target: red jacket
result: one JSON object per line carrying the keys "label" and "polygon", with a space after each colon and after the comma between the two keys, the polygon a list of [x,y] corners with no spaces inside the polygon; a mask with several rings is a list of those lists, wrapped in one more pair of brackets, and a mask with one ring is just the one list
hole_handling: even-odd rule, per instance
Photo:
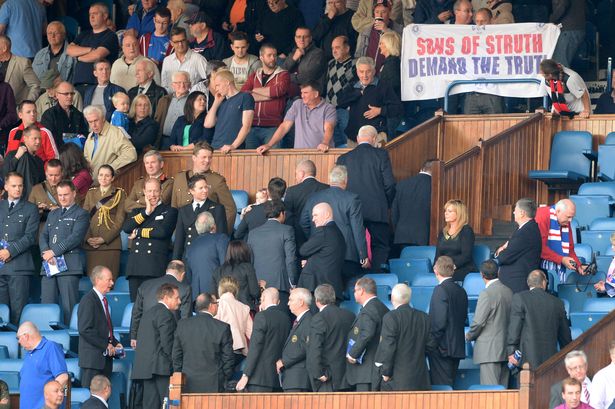
{"label": "red jacket", "polygon": [[[550,249],[547,244],[550,224],[550,207],[546,206],[537,208],[535,220],[538,225],[541,235],[542,244],[541,259],[551,261],[557,264],[562,264],[562,256]],[[574,233],[571,229],[569,232],[570,241],[569,246],[569,252],[568,256],[574,259],[578,266],[582,265],[574,250]]]}
{"label": "red jacket", "polygon": [[[37,156],[41,158],[45,164],[51,159],[55,159],[59,158],[59,153],[54,140],[52,133],[40,123],[36,121],[35,125],[41,130],[41,148],[36,152]],[[12,129],[9,134],[6,153],[17,150],[22,142],[21,133],[24,129],[23,123],[17,127]],[[15,139],[17,134],[19,130],[19,139]]]}
{"label": "red jacket", "polygon": [[279,67],[277,67],[264,85],[262,82],[262,67],[250,74],[246,82],[240,90],[244,92],[251,92],[255,88],[265,87],[270,89],[270,100],[267,101],[255,102],[255,112],[252,126],[263,127],[276,127],[280,125],[283,119],[283,115],[290,85],[290,77],[289,72]]}

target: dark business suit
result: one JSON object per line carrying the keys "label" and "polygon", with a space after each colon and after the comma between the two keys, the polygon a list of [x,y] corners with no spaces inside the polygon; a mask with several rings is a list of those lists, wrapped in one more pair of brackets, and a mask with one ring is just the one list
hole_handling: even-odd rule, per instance
{"label": "dark business suit", "polygon": [[46,277],[44,268],[41,268],[41,303],[57,303],[57,297],[59,292],[65,324],[69,323],[73,307],[79,300],[78,286],[79,280],[83,274],[85,267],[84,263],[85,259],[81,257],[81,245],[89,227],[90,220],[88,212],[74,203],[63,215],[61,207],[50,211],[39,238],[39,246],[41,253],[47,250],[52,250],[56,256],[64,256],[68,270],[51,277]]}
{"label": "dark business suit", "polygon": [[217,293],[217,288],[212,288],[212,274],[215,269],[224,263],[229,240],[227,233],[205,233],[195,238],[190,246],[186,249],[185,258],[186,270],[190,272],[190,280],[193,300],[202,292]]}
{"label": "dark business suit", "polygon": [[234,234],[235,239],[247,241],[249,233],[258,227],[262,226],[267,220],[264,208],[265,204],[264,203],[260,204],[251,206],[251,210],[245,213],[241,221]]}
{"label": "dark business suit", "polygon": [[80,409],[107,409],[107,406],[98,398],[94,396],[92,396],[84,402],[80,407],[82,408]]}
{"label": "dark business suit", "polygon": [[[355,317],[350,311],[340,308],[334,304],[330,304],[312,317],[311,322],[310,335],[307,352],[307,368],[314,392],[332,392],[341,390],[346,368],[346,361],[347,335],[351,328]],[[318,380],[323,375],[329,379],[324,383]]]}
{"label": "dark business suit", "polygon": [[[375,362],[383,364],[379,368],[379,376],[380,390],[387,391],[399,391],[430,390],[429,374],[426,363],[426,353],[435,350],[436,344],[430,333],[430,323],[428,315],[405,304],[387,313],[383,318],[382,325],[381,340],[376,353]],[[382,376],[391,377],[387,383],[382,380]]]}
{"label": "dark business suit", "polygon": [[424,173],[419,174],[399,182],[396,187],[396,193],[392,205],[391,219],[395,230],[394,239],[394,243],[399,246],[410,245],[429,245],[430,227],[431,205],[431,175]]}
{"label": "dark business suit", "polygon": [[250,340],[250,346],[243,373],[250,378],[247,385],[247,390],[253,392],[270,392],[281,387],[276,370],[276,361],[282,357],[282,350],[291,328],[291,323],[287,314],[277,306],[270,306],[267,309],[256,314],[254,319],[252,337]]}
{"label": "dark business suit", "polygon": [[393,176],[391,163],[388,152],[383,149],[374,147],[368,143],[361,143],[355,148],[349,152],[340,156],[337,160],[337,165],[346,165],[348,173],[348,181],[347,190],[357,194],[361,200],[364,223],[371,236],[372,264],[375,272],[380,271],[380,266],[387,261],[390,249],[389,242],[389,209],[395,195],[395,180]]}
{"label": "dark business suit", "polygon": [[236,299],[241,302],[249,306],[252,310],[256,311],[260,296],[260,290],[253,265],[247,262],[245,262],[234,266],[229,263],[225,263],[213,271],[212,276],[212,288],[217,292],[219,282],[222,277],[231,276],[237,280],[239,284],[239,290]]}
{"label": "dark business suit", "polygon": [[372,390],[372,384],[377,373],[375,364],[375,358],[382,326],[382,319],[389,310],[378,298],[374,297],[368,301],[366,305],[362,308],[353,323],[351,329],[348,334],[348,341],[353,340],[354,344],[347,352],[351,357],[358,360],[363,355],[361,364],[358,362],[354,364],[347,363],[346,370],[346,383],[358,391],[368,391]]}
{"label": "dark business suit", "polygon": [[316,287],[321,284],[329,284],[333,286],[336,294],[336,298],[342,300],[343,286],[342,271],[344,262],[345,246],[344,237],[335,222],[331,221],[324,226],[317,227],[314,232],[306,242],[300,248],[299,253],[303,259],[307,259],[307,263],[303,269],[299,278],[298,286],[305,288],[313,292]]}
{"label": "dark business suit", "polygon": [[306,353],[309,340],[310,329],[312,314],[308,309],[300,319],[294,322],[283,348],[282,354],[283,370],[281,378],[282,380],[282,387],[285,392],[311,392],[312,390],[310,381],[306,365]]}
{"label": "dark business suit", "polygon": [[157,303],[155,306],[144,312],[138,329],[136,354],[133,366],[132,379],[143,380],[143,408],[161,408],[164,397],[168,395],[169,378],[172,373],[172,353],[175,329],[177,325],[174,313],[161,303]]}
{"label": "dark business suit", "polygon": [[79,346],[78,348],[79,366],[81,369],[81,383],[83,387],[89,387],[91,380],[95,375],[100,374],[110,378],[112,371],[112,356],[103,356],[109,343],[116,347],[118,343],[111,330],[111,337],[104,308],[100,299],[94,289],[84,295],[79,304],[78,315]]}
{"label": "dark business suit", "polygon": [[183,282],[178,281],[173,275],[165,274],[164,276],[144,282],[138,289],[136,300],[133,306],[130,330],[130,338],[136,340],[141,319],[144,312],[157,305],[158,301],[156,295],[158,289],[164,284],[173,284],[178,286],[181,302],[179,311],[174,312],[176,319],[189,317],[192,311],[191,286]]}
{"label": "dark business suit", "polygon": [[176,329],[172,355],[174,372],[183,372],[186,376],[186,382],[183,390],[187,393],[216,393],[224,391],[226,382],[233,373],[234,359],[232,337],[229,325],[214,318],[210,314],[205,312],[179,321]]}
{"label": "dark business suit", "polygon": [[224,206],[208,199],[206,199],[197,212],[194,211],[193,204],[189,204],[178,209],[177,223],[175,230],[175,237],[173,255],[173,259],[181,259],[198,234],[196,231],[195,224],[198,214],[206,211],[212,214],[216,225],[216,232],[226,234],[227,232],[227,224]]}
{"label": "dark business suit", "polygon": [[507,338],[507,354],[512,355],[516,349],[521,350],[523,362],[528,362],[531,368],[537,369],[541,364],[557,352],[558,342],[561,349],[572,341],[566,313],[562,301],[539,288],[529,290],[514,294],[512,298],[511,314]]}
{"label": "dark business suit", "polygon": [[136,237],[132,242],[126,270],[126,275],[129,280],[131,302],[135,300],[139,285],[148,279],[164,276],[168,259],[170,240],[176,226],[177,216],[177,210],[161,202],[153,211],[151,215],[147,215],[144,208],[133,209],[126,218],[122,228],[125,233],[130,235],[136,229]]}
{"label": "dark business suit", "polygon": [[508,287],[515,293],[528,290],[527,281],[527,277],[530,272],[536,269],[540,268],[540,258],[542,247],[542,243],[540,231],[536,222],[532,219],[514,232],[508,242],[507,248],[500,252],[497,259],[500,266],[498,275],[501,282]]}
{"label": "dark business suit", "polygon": [[40,217],[36,206],[25,199],[20,199],[10,211],[10,204],[8,200],[0,200],[0,240],[5,240],[10,257],[0,268],[0,304],[10,305],[10,322],[17,326],[23,307],[27,304],[29,295],[30,276],[34,275],[34,265],[30,249],[36,244]]}
{"label": "dark business suit", "polygon": [[300,247],[307,239],[300,225],[300,220],[303,209],[308,198],[312,193],[329,188],[329,185],[320,182],[314,177],[308,176],[303,181],[296,185],[292,186],[287,189],[284,197],[284,201],[286,213],[286,217],[285,224],[289,225],[294,227],[297,247],[298,250]]}
{"label": "dark business suit", "polygon": [[302,212],[300,223],[306,237],[309,237],[314,230],[312,219],[312,210],[315,205],[322,202],[328,203],[333,208],[333,218],[342,233],[346,245],[344,274],[349,278],[356,275],[360,272],[360,268],[359,263],[361,259],[367,258],[367,248],[363,221],[361,201],[357,195],[337,187],[331,187],[312,194],[307,200]]}
{"label": "dark business suit", "polygon": [[464,289],[457,284],[451,279],[446,279],[435,287],[431,300],[429,314],[431,326],[431,334],[436,343],[437,348],[434,352],[429,354],[429,359],[431,374],[431,383],[438,385],[453,385],[460,359],[465,358],[465,339],[464,328],[467,317],[468,305],[467,295]]}

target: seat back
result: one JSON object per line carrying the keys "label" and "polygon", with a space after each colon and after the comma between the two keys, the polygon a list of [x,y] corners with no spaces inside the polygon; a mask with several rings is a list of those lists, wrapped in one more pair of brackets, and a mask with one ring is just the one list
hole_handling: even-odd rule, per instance
{"label": "seat back", "polygon": [[[610,240],[610,236],[612,233],[612,231],[595,230],[582,230],[581,233],[581,238],[582,244],[588,245],[598,254],[603,254],[611,247]],[[575,250],[576,252],[576,245]]]}
{"label": "seat back", "polygon": [[416,309],[428,313],[429,311],[429,307],[434,288],[435,287],[429,286],[416,286],[412,287],[411,300],[410,299],[411,305]]}
{"label": "seat back", "polygon": [[613,255],[605,255],[603,256],[596,256],[596,261],[598,269],[598,272],[602,273],[602,274],[597,274],[601,276],[603,274],[606,276],[606,274],[613,259]]}
{"label": "seat back", "polygon": [[600,313],[578,312],[573,312],[570,314],[571,326],[578,328],[585,332],[605,316],[608,314],[606,313]]}
{"label": "seat back", "polygon": [[437,279],[434,274],[431,273],[427,274],[417,274],[413,279],[410,285],[413,287],[418,286],[429,286],[434,287],[439,284],[438,283]]}
{"label": "seat back", "polygon": [[479,390],[488,391],[503,390],[507,389],[502,385],[490,385],[476,384],[468,387],[468,390]]}
{"label": "seat back", "polygon": [[390,272],[396,274],[398,277],[399,282],[408,284],[409,286],[416,274],[431,274],[431,262],[429,258],[413,259],[404,259],[400,258],[398,259],[390,259],[389,264]]}
{"label": "seat back", "polygon": [[340,303],[340,307],[349,311],[356,315],[358,314],[361,308],[361,305],[351,300],[345,300]]}
{"label": "seat back", "polygon": [[433,266],[435,258],[436,250],[436,246],[408,246],[403,248],[401,252],[400,258],[405,259],[417,259],[428,258],[431,262]]}
{"label": "seat back", "polygon": [[77,303],[73,308],[69,325],[69,329],[73,331],[78,331],[78,313],[79,303]]}
{"label": "seat back", "polygon": [[81,378],[81,369],[79,366],[78,358],[66,358],[66,363],[68,372],[71,374],[71,381],[73,386],[81,386],[80,380]]}
{"label": "seat back", "polygon": [[560,284],[558,287],[558,297],[564,299],[568,300],[570,304],[570,310],[572,313],[577,312],[581,312],[585,303],[588,299],[597,298],[596,291],[592,286],[588,286],[587,291],[578,291],[575,284]]}
{"label": "seat back", "polygon": [[578,243],[580,244],[575,244],[574,248],[576,255],[581,259],[579,260],[585,263],[590,263],[592,260],[593,250],[592,246],[586,243]]}
{"label": "seat back", "polygon": [[614,132],[610,132],[606,137],[605,142],[606,145],[615,145],[615,130]]}
{"label": "seat back", "polygon": [[8,372],[0,371],[0,379],[4,381],[7,385],[9,389],[9,393],[14,393],[19,391],[19,388],[20,376],[18,372]]}
{"label": "seat back", "polygon": [[0,323],[8,323],[10,320],[10,313],[8,305],[4,304],[0,304]]}
{"label": "seat back", "polygon": [[248,206],[249,202],[249,197],[247,192],[243,190],[230,190],[237,209],[237,214],[235,219],[234,228],[237,228],[240,222],[240,218],[239,216],[244,208]]}
{"label": "seat back", "polygon": [[[366,278],[370,278],[374,280],[377,286],[388,286],[391,290],[399,281],[397,275],[392,273],[384,274],[366,274],[362,277]],[[390,295],[390,290],[389,293]]]}
{"label": "seat back", "polygon": [[554,171],[572,171],[584,176],[589,177],[590,167],[590,161],[583,155],[583,151],[592,149],[592,134],[586,131],[561,131],[554,134],[551,152],[549,170]]}
{"label": "seat back", "polygon": [[576,205],[576,211],[575,218],[582,228],[590,226],[594,219],[604,217],[609,217],[611,213],[610,203],[612,200],[610,196],[604,195],[571,195],[570,198]]}
{"label": "seat back", "polygon": [[474,245],[472,254],[473,260],[478,269],[484,260],[485,261],[490,259],[491,253],[490,255],[491,252],[488,246],[481,244],[477,245]]}
{"label": "seat back", "polygon": [[39,331],[52,330],[54,329],[50,326],[50,322],[62,322],[60,306],[56,304],[28,304],[23,308],[20,320],[20,325],[24,322],[29,321],[35,324]]}
{"label": "seat back", "polygon": [[598,161],[599,179],[606,181],[611,181],[615,180],[615,161],[613,161],[613,157],[615,157],[615,145],[600,145],[598,148]]}
{"label": "seat back", "polygon": [[77,387],[78,388],[73,387],[72,389],[71,387],[71,402],[73,407],[73,403],[82,403],[89,399],[91,395],[89,388]]}
{"label": "seat back", "polygon": [[129,292],[129,284],[127,279],[125,276],[121,276],[119,277],[118,277],[114,284],[113,291],[120,292]]}
{"label": "seat back", "polygon": [[112,322],[114,326],[120,326],[123,316],[125,307],[130,303],[130,294],[127,292],[120,292],[112,291],[108,293],[107,292],[106,297],[108,301],[111,315]]}
{"label": "seat back", "polygon": [[18,355],[19,349],[18,342],[16,338],[17,332],[8,331],[6,332],[0,332],[0,345],[6,346],[7,350],[8,350],[9,358],[14,359],[18,359]]}
{"label": "seat back", "polygon": [[122,327],[130,327],[134,303],[130,303],[126,305],[126,306],[123,313],[121,324]]}
{"label": "seat back", "polygon": [[584,183],[580,186],[578,191],[578,195],[607,195],[614,199],[615,199],[615,182],[590,182],[588,183]]}
{"label": "seat back", "polygon": [[590,299],[586,300],[583,306],[583,312],[596,313],[607,313],[615,309],[615,300],[609,297],[602,298]]}
{"label": "seat back", "polygon": [[595,218],[590,225],[589,229],[592,230],[604,230],[615,231],[615,218],[609,217],[601,217],[599,218]]}
{"label": "seat back", "polygon": [[465,290],[469,298],[477,299],[481,291],[485,290],[485,284],[480,273],[469,273],[464,279],[463,283],[463,287]]}

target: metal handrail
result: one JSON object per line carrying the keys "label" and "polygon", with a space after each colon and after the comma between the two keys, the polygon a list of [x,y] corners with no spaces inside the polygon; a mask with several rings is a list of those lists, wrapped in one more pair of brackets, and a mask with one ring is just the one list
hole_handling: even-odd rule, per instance
{"label": "metal handrail", "polygon": [[607,63],[607,85],[606,90],[609,94],[612,90],[612,74],[613,76],[612,70],[613,72],[612,63],[612,57],[609,57]]}
{"label": "metal handrail", "polygon": [[[444,98],[444,111],[448,112],[449,93],[451,89],[458,85],[473,84],[484,84],[527,83],[535,83],[539,85],[541,84],[541,80],[534,78],[515,78],[511,79],[486,79],[464,80],[455,80],[450,83],[447,87]],[[546,108],[548,105],[548,97],[546,94],[543,98],[543,106]]]}

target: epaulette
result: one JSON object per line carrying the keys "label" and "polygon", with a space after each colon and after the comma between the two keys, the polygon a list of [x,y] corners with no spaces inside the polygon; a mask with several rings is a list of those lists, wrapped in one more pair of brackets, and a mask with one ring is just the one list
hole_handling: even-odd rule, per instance
{"label": "epaulette", "polygon": [[88,189],[90,191],[98,189],[98,187],[96,186],[94,187],[92,187]]}

